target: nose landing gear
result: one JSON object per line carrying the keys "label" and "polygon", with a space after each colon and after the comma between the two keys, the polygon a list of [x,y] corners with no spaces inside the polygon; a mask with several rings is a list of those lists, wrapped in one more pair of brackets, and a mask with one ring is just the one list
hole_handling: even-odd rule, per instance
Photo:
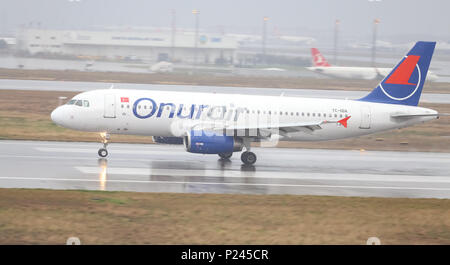
{"label": "nose landing gear", "polygon": [[106,157],[108,154],[107,148],[108,142],[109,138],[110,140],[110,135],[107,133],[101,133],[100,135],[102,139],[103,147],[98,150],[98,155],[101,157]]}
{"label": "nose landing gear", "polygon": [[98,154],[99,156],[104,158],[105,157],[108,155],[108,152],[106,148],[101,148],[98,150]]}

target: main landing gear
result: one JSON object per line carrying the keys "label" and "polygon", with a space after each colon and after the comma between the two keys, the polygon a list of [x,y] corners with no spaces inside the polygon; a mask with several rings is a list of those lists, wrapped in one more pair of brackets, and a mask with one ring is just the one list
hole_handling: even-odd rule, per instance
{"label": "main landing gear", "polygon": [[[244,164],[246,166],[250,166],[254,164],[256,162],[257,158],[256,154],[250,151],[251,146],[250,143],[251,143],[250,139],[244,138],[243,141],[244,146],[246,151],[241,154],[241,160]],[[231,152],[227,153],[220,153],[218,154],[221,159],[226,160],[230,159],[232,157],[233,153]]]}
{"label": "main landing gear", "polygon": [[[257,158],[255,153],[248,151],[246,151],[241,154],[241,161],[246,165],[252,165],[256,162]],[[219,154],[218,154],[221,159],[226,160],[230,159],[232,157],[233,153],[221,153]]]}
{"label": "main landing gear", "polygon": [[100,135],[102,139],[103,147],[98,150],[98,154],[99,156],[104,158],[105,157],[108,155],[107,147],[108,143],[109,138],[110,140],[110,135],[107,133],[101,133]]}
{"label": "main landing gear", "polygon": [[256,154],[250,151],[251,147],[251,143],[249,139],[248,138],[244,138],[244,142],[243,142],[246,149],[246,151],[241,154],[241,161],[246,165],[252,165],[255,163],[257,159]]}
{"label": "main landing gear", "polygon": [[241,154],[241,161],[246,165],[252,165],[256,162],[257,158],[255,154],[254,153],[249,151],[246,151]]}
{"label": "main landing gear", "polygon": [[222,153],[218,154],[220,158],[225,159],[230,159],[232,157],[233,153],[231,152],[227,153]]}
{"label": "main landing gear", "polygon": [[[255,153],[248,151],[246,151],[241,154],[241,161],[246,165],[253,165],[256,161],[256,157]],[[219,154],[220,158],[226,160],[231,158],[232,155],[233,157],[233,153],[223,153]]]}

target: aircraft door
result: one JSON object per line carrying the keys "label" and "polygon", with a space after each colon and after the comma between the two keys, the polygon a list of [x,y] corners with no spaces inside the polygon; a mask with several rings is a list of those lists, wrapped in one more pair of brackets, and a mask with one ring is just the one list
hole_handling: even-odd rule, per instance
{"label": "aircraft door", "polygon": [[370,129],[371,125],[371,110],[369,106],[362,106],[361,109],[361,118],[360,129]]}
{"label": "aircraft door", "polygon": [[106,96],[105,94],[104,105],[104,118],[116,118],[116,101],[115,103],[116,98],[114,94],[107,94]]}

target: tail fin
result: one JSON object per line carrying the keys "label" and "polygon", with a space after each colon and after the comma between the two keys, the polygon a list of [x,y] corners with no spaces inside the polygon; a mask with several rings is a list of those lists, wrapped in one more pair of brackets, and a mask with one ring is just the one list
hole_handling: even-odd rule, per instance
{"label": "tail fin", "polygon": [[392,70],[379,84],[372,92],[359,100],[371,102],[417,106],[419,101],[422,90],[427,74],[434,50],[436,42],[428,42],[418,41],[408,53]]}
{"label": "tail fin", "polygon": [[319,51],[317,48],[311,48],[311,52],[312,56],[313,66],[318,67],[327,67],[331,66]]}

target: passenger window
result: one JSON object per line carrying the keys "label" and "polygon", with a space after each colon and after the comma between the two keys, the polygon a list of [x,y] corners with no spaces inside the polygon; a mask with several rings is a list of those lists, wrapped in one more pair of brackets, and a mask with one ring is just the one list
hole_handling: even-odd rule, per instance
{"label": "passenger window", "polygon": [[315,117],[315,113],[312,113],[312,116]]}
{"label": "passenger window", "polygon": [[90,105],[88,100],[84,100],[83,103],[84,103],[84,107],[89,107]]}
{"label": "passenger window", "polygon": [[77,100],[75,104],[75,105],[79,106],[83,106],[83,104],[82,100]]}

